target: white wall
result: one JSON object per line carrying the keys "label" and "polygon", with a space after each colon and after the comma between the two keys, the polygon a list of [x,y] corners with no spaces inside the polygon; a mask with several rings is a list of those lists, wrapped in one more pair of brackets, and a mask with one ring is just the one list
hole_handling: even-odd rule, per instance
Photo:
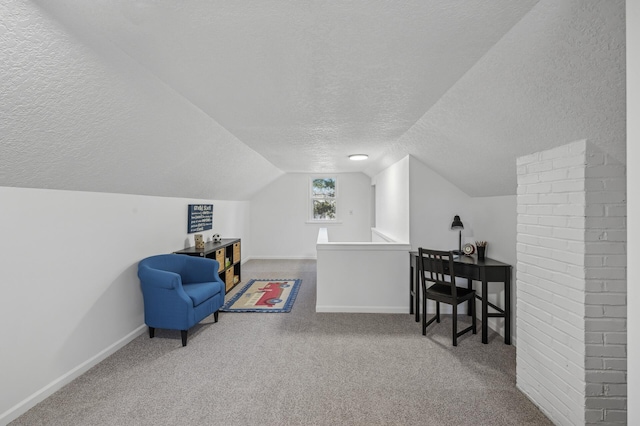
{"label": "white wall", "polygon": [[[370,241],[370,179],[362,173],[351,173],[323,175],[295,173],[290,173],[282,176],[262,189],[251,201],[252,258],[316,258],[316,243],[319,227],[328,227],[332,241]],[[310,180],[311,176],[337,176],[337,206],[338,224],[329,224],[309,223]]]}
{"label": "white wall", "polygon": [[67,191],[0,187],[0,255],[3,295],[0,299],[0,322],[4,324],[0,348],[0,425],[17,416],[113,352],[143,331],[143,307],[137,272],[137,262],[146,256],[174,251],[193,243],[193,237],[187,235],[187,204],[192,203],[214,203],[214,230],[203,233],[208,237],[214,232],[227,236],[243,238],[243,253],[251,250],[248,235],[249,203],[195,199],[188,199]]}
{"label": "white wall", "polygon": [[[486,256],[508,264],[512,265],[511,286],[511,320],[514,325],[517,314],[516,299],[516,275],[517,271],[516,250],[517,221],[516,196],[498,196],[494,197],[475,197],[471,199],[470,209],[473,219],[473,227],[472,244],[476,241],[487,241]],[[502,285],[498,284],[488,284],[488,301],[503,307],[504,293]],[[490,328],[503,334],[504,320],[500,318],[490,318],[488,322]],[[517,345],[517,327],[511,326],[512,344]],[[481,294],[481,289],[479,285],[475,289]]]}
{"label": "white wall", "polygon": [[413,157],[409,157],[410,161],[410,187],[411,243],[413,251],[423,247],[442,250],[452,250],[458,248],[459,230],[451,230],[451,224],[455,215],[459,215],[465,227],[462,232],[463,238],[462,244],[473,237],[474,225],[474,219],[470,202],[471,198],[455,186],[421,162]]}
{"label": "white wall", "polygon": [[410,245],[393,242],[331,242],[330,232],[325,228],[320,228],[317,240],[317,283],[316,312],[409,313],[409,307],[407,301],[407,284],[409,280],[409,269],[405,266]]}
{"label": "white wall", "polygon": [[[627,217],[632,219],[628,221],[628,240],[627,253],[628,259],[638,259],[640,255],[638,247],[640,240],[640,228],[638,218],[640,218],[640,200],[638,187],[635,183],[640,182],[640,175],[638,165],[640,161],[640,123],[637,119],[640,114],[640,1],[626,1],[627,83],[627,168]],[[640,401],[640,309],[628,309],[628,338],[627,342],[628,348],[628,401]],[[631,283],[640,283],[640,262],[628,262],[627,281]],[[636,285],[628,285],[627,307],[636,306],[640,303],[640,287]],[[628,407],[628,425],[640,424],[640,407],[636,404],[631,403]]]}
{"label": "white wall", "polygon": [[376,219],[375,228],[399,242],[410,242],[410,193],[409,156],[407,156],[387,168],[372,178],[372,184],[375,185],[375,217]]}

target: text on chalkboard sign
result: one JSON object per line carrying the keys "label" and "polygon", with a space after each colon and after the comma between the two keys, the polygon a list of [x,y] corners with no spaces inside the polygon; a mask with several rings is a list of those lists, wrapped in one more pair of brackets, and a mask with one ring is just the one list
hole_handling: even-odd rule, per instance
{"label": "text on chalkboard sign", "polygon": [[211,230],[213,226],[213,204],[188,204],[188,233],[200,232],[202,231]]}

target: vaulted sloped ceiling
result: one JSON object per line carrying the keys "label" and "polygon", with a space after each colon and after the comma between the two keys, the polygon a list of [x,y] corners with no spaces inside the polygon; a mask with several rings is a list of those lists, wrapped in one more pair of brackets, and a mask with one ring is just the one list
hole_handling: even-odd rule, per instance
{"label": "vaulted sloped ceiling", "polygon": [[[31,186],[220,199],[244,199],[285,171],[329,173],[359,171],[374,175],[402,157],[412,154],[472,196],[514,194],[515,190],[515,157],[579,139],[590,139],[624,163],[625,158],[624,9],[623,0],[419,1],[398,2],[359,0],[346,2],[234,1],[107,0],[88,2],[76,0],[36,1],[28,3],[13,1],[1,15],[12,17],[0,36],[9,63],[0,66],[11,82],[0,86],[11,119],[0,126],[7,130],[8,156],[0,157],[0,185]],[[364,152],[370,155],[368,162],[348,162],[347,154]]]}

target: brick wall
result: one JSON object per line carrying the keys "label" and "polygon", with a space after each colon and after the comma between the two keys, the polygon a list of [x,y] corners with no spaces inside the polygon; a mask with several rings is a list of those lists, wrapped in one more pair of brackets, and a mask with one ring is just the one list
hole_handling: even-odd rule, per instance
{"label": "brick wall", "polygon": [[579,141],[560,147],[519,158],[517,163],[518,183],[517,274],[516,281],[518,345],[517,350],[517,386],[558,425],[606,424],[626,421],[626,249],[625,170],[586,141]]}

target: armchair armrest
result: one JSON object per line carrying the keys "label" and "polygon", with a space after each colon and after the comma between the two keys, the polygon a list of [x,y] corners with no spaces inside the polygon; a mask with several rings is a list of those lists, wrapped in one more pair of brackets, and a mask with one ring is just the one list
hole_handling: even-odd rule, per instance
{"label": "armchair armrest", "polygon": [[141,281],[143,288],[146,286],[151,287],[155,287],[169,289],[176,289],[181,286],[182,282],[180,275],[176,273],[151,268],[147,266],[144,266],[140,268],[139,267],[138,276]]}

